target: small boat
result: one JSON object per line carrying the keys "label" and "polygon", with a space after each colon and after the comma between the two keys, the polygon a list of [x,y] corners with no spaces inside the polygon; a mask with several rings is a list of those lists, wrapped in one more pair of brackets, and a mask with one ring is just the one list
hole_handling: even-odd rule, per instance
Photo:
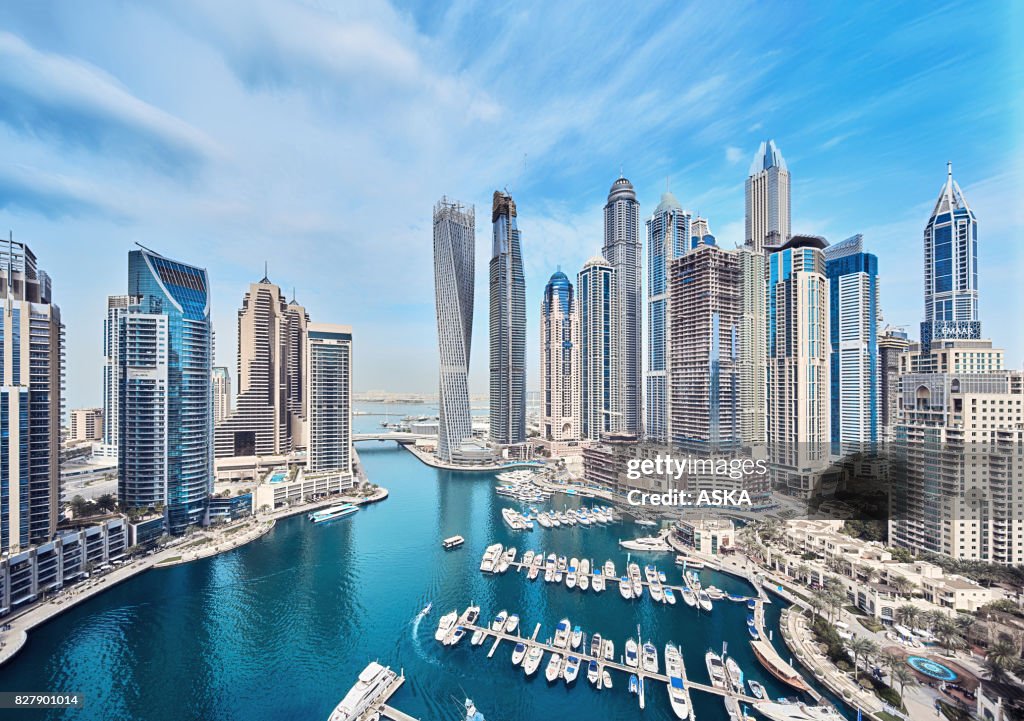
{"label": "small boat", "polygon": [[614,642],[610,639],[605,639],[603,643],[603,658],[608,661],[614,661]]}
{"label": "small boat", "polygon": [[608,689],[612,688],[612,681],[610,672],[606,669],[602,671],[602,681],[603,687]]}
{"label": "small boat", "polygon": [[757,609],[756,608],[756,600],[754,599],[749,599],[747,602],[747,608],[751,610]]}
{"label": "small boat", "polygon": [[561,674],[562,660],[561,654],[553,653],[551,656],[547,665],[545,675],[548,682],[553,682],[557,680]]}
{"label": "small boat", "polygon": [[571,646],[575,649],[579,647],[582,641],[582,631],[579,625],[575,626],[571,635]]}
{"label": "small boat", "polygon": [[577,584],[581,591],[586,591],[590,585],[590,563],[588,559],[584,558],[580,562],[578,579]]}
{"label": "small boat", "polygon": [[513,665],[517,666],[521,664],[527,652],[527,648],[525,644],[520,642],[515,645],[511,658]]}
{"label": "small boat", "polygon": [[455,625],[459,615],[457,611],[453,611],[442,616],[439,622],[437,630],[435,634],[435,640],[443,642],[445,638],[451,631]]}
{"label": "small boat", "polygon": [[536,517],[537,522],[544,528],[551,528],[552,524],[547,514],[545,513],[539,513]]}
{"label": "small boat", "polygon": [[603,650],[603,641],[601,635],[598,633],[594,633],[591,638],[590,649],[590,655],[596,658],[600,658]]}
{"label": "small boat", "polygon": [[652,643],[647,642],[643,644],[642,651],[641,665],[644,670],[650,673],[658,673],[658,657],[656,648]]}
{"label": "small boat", "polygon": [[706,591],[700,590],[697,594],[698,603],[701,609],[706,612],[711,612],[713,608],[712,600]]}
{"label": "small boat", "polygon": [[502,631],[508,618],[508,614],[506,610],[501,610],[494,619],[491,625],[491,629],[495,631]]}
{"label": "small boat", "polygon": [[633,638],[629,638],[626,643],[625,648],[625,656],[624,660],[626,665],[634,668],[638,667],[638,648],[637,643]]}
{"label": "small boat", "polygon": [[588,680],[591,684],[596,685],[600,688],[601,677],[599,667],[597,661],[593,659],[589,661],[587,676]]}
{"label": "small boat", "polygon": [[573,557],[569,563],[568,570],[566,577],[566,586],[571,589],[575,587],[577,582],[578,564],[578,560]]}
{"label": "small boat", "polygon": [[595,568],[593,576],[592,575],[591,585],[595,593],[599,593],[604,591],[606,587],[605,576],[600,568]]}
{"label": "small boat", "polygon": [[730,656],[725,658],[725,666],[734,692],[738,694],[743,694],[744,688],[744,675],[737,662]]}
{"label": "small boat", "polygon": [[614,562],[610,560],[607,560],[604,565],[604,575],[608,578],[614,578],[616,575],[616,571]]}
{"label": "small boat", "polygon": [[753,696],[758,699],[764,699],[768,696],[765,687],[757,681],[752,679],[748,679],[747,682]]}
{"label": "small boat", "polygon": [[475,631],[471,637],[471,645],[478,646],[482,644],[486,635],[486,631],[479,629]]}
{"label": "small boat", "polygon": [[465,539],[460,535],[456,535],[442,540],[442,547],[446,550],[451,550],[461,546],[465,543]]}
{"label": "small boat", "polygon": [[712,686],[719,689],[727,690],[728,686],[725,675],[725,668],[721,656],[712,650],[708,650],[705,656],[706,665]]}
{"label": "small boat", "polygon": [[752,640],[759,640],[760,637],[757,628],[749,625],[747,629]]}
{"label": "small boat", "polygon": [[517,614],[510,614],[504,625],[504,630],[506,634],[511,634],[515,632],[518,627],[520,619]]}
{"label": "small boat", "polygon": [[421,616],[425,616],[429,614],[432,608],[432,602],[428,602],[428,604],[420,611],[419,615]]}
{"label": "small boat", "polygon": [[664,597],[665,602],[669,605],[676,605],[676,599],[674,591],[670,587],[665,587],[663,591]]}
{"label": "small boat", "polygon": [[567,658],[563,671],[563,677],[567,685],[572,684],[578,676],[580,664],[580,659],[576,656],[570,654]]}
{"label": "small boat", "polygon": [[658,571],[658,577],[660,582],[663,583],[667,583],[667,577],[665,573],[661,571]]}
{"label": "small boat", "polygon": [[628,687],[630,694],[639,694],[639,680],[636,674],[630,674],[629,678]]}
{"label": "small boat", "polygon": [[543,657],[544,651],[538,646],[532,646],[527,653],[523,665],[525,675],[529,677],[537,671]]}
{"label": "small boat", "polygon": [[521,563],[527,567],[532,565],[535,554],[534,550],[528,550],[522,558]]}
{"label": "small boat", "polygon": [[568,618],[564,618],[557,624],[554,639],[552,645],[557,648],[567,648],[571,631],[571,626]]}
{"label": "small boat", "polygon": [[649,586],[649,590],[652,600],[656,602],[663,602],[664,598],[664,593],[660,583],[654,583]]}
{"label": "small boat", "polygon": [[697,597],[693,590],[687,586],[681,587],[681,592],[684,603],[688,606],[693,607],[697,607]]}
{"label": "small boat", "polygon": [[465,635],[466,631],[465,627],[458,625],[450,635],[445,638],[444,645],[454,646],[458,644]]}
{"label": "small boat", "polygon": [[667,689],[672,710],[678,719],[686,719],[690,717],[691,711],[691,703],[688,690],[685,685],[684,678],[684,669],[682,657],[679,648],[669,643],[665,647],[666,674],[669,680]]}
{"label": "small boat", "polygon": [[624,599],[629,600],[633,598],[632,587],[632,583],[626,576],[622,576],[619,580],[619,587],[620,593]]}

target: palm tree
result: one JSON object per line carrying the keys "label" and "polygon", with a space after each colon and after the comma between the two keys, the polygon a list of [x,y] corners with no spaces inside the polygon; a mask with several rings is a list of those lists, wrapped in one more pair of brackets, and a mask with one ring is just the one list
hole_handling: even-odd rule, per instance
{"label": "palm tree", "polygon": [[813,613],[812,618],[816,618],[821,616],[821,612],[824,608],[826,604],[820,594],[813,594],[809,600],[809,604]]}
{"label": "palm tree", "polygon": [[892,683],[893,671],[900,662],[901,664],[901,658],[895,654],[890,652],[883,652],[881,655],[880,660],[883,666],[887,669],[890,679],[890,684]]}
{"label": "palm tree", "polygon": [[904,576],[897,574],[889,578],[889,583],[894,589],[899,596],[906,596],[913,586],[913,584]]}
{"label": "palm tree", "polygon": [[877,658],[880,648],[878,644],[874,639],[866,638],[867,643],[863,651],[864,663],[864,670],[867,674],[871,659]]}
{"label": "palm tree", "polygon": [[995,681],[1005,680],[1009,672],[1013,672],[1019,670],[1022,664],[1021,658],[1012,644],[1006,641],[1000,641],[991,645],[987,650],[985,666],[990,678]]}
{"label": "palm tree", "polygon": [[914,673],[909,670],[906,666],[901,664],[897,666],[893,669],[891,677],[894,682],[898,684],[899,688],[899,697],[902,705],[903,700],[903,693],[906,686],[912,686],[917,685],[917,679]]}
{"label": "palm tree", "polygon": [[959,648],[963,646],[964,642],[960,635],[958,627],[951,619],[943,617],[935,625],[933,632],[938,639],[941,645],[946,649],[947,653],[951,652],[954,648]]}
{"label": "palm tree", "polygon": [[809,575],[810,569],[809,565],[806,563],[800,563],[796,569],[798,579],[805,583],[807,582],[807,576]]}
{"label": "palm tree", "polygon": [[856,678],[859,666],[858,662],[859,658],[869,650],[869,640],[862,636],[855,636],[847,642],[847,649],[853,654],[854,668],[854,677]]}
{"label": "palm tree", "polygon": [[912,604],[904,604],[897,608],[895,613],[896,617],[911,629],[915,628],[917,622],[921,615],[921,610]]}

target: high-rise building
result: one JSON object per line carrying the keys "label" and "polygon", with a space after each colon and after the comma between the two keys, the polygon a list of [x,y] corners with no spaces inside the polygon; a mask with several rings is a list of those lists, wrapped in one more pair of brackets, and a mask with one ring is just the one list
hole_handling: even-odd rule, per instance
{"label": "high-rise building", "polygon": [[747,245],[737,250],[742,276],[739,364],[740,390],[740,425],[743,444],[752,447],[763,447],[766,442],[767,386],[767,363],[765,254],[754,250]]}
{"label": "high-rise building", "polygon": [[819,237],[795,235],[769,256],[768,301],[768,452],[776,485],[789,494],[806,497],[814,493],[829,462],[830,438],[830,378],[829,285],[826,273],[824,250],[828,242]]}
{"label": "high-rise building", "polygon": [[741,446],[739,366],[740,329],[742,317],[742,271],[739,254],[710,244],[701,246],[670,262],[669,295],[669,348],[668,371],[670,405],[668,425],[669,440],[673,446],[693,452],[731,452]]}
{"label": "high-rise building", "polygon": [[639,207],[633,185],[623,176],[612,184],[604,210],[604,235],[603,256],[614,270],[617,324],[618,331],[611,341],[616,346],[617,368],[617,384],[616,412],[619,416],[620,431],[640,434],[643,420],[642,407],[642,381],[643,367],[642,348],[643,304],[641,267],[642,251],[639,229]]}
{"label": "high-rise building", "polygon": [[929,350],[933,339],[981,339],[981,328],[978,312],[977,221],[952,173],[951,164],[947,164],[946,180],[924,231],[924,284],[925,318],[921,325],[921,347],[926,354]]}
{"label": "high-rise building", "polygon": [[518,444],[526,441],[526,320],[525,289],[520,232],[517,227],[515,203],[509,194],[495,191],[493,196],[492,213],[493,239],[489,270],[490,382],[490,437],[492,442],[503,444]]}
{"label": "high-rise building", "polygon": [[574,287],[565,274],[559,270],[552,275],[544,291],[540,317],[540,353],[541,423],[543,439],[555,445],[578,441],[580,437],[579,321]]}
{"label": "high-rise building", "polygon": [[121,378],[120,339],[121,320],[128,311],[131,300],[127,295],[110,295],[107,300],[107,310],[104,322],[103,415],[103,434],[101,455],[116,458],[119,435],[119,406]]}
{"label": "high-rise building", "polygon": [[746,245],[759,252],[771,247],[780,245],[790,237],[791,208],[790,195],[790,175],[784,159],[772,139],[761,143],[751,164],[745,184],[745,225]]}
{"label": "high-rise building", "polygon": [[232,408],[231,376],[227,367],[217,366],[213,368],[212,375],[213,415],[215,425],[219,424],[232,415]]}
{"label": "high-rise building", "polygon": [[442,460],[450,462],[456,457],[462,444],[472,437],[472,430],[468,388],[468,369],[471,346],[474,297],[475,210],[443,197],[435,206],[433,212],[433,243],[435,294],[439,353],[439,428],[437,453]]}
{"label": "high-rise building", "polygon": [[715,236],[711,233],[707,219],[699,216],[693,218],[691,226],[691,236],[688,245],[689,249],[694,249],[702,245],[716,245],[716,241]]}
{"label": "high-rise building", "polygon": [[48,275],[37,266],[36,257],[26,244],[10,240],[0,244],[0,295],[4,310],[0,318],[0,467],[0,554],[16,553],[30,545],[47,541],[55,534],[60,496],[60,452],[63,376],[63,329],[59,307],[53,304],[51,281]]}
{"label": "high-rise building", "polygon": [[684,254],[689,246],[691,237],[691,214],[683,209],[673,194],[666,190],[651,217],[646,221],[648,257],[647,271],[648,275],[648,360],[646,376],[646,437],[655,443],[666,443],[668,439],[668,389],[667,378],[668,328],[668,278],[670,262]]}
{"label": "high-rise building", "polygon": [[287,300],[279,287],[266,278],[251,284],[238,313],[238,391],[234,411],[217,425],[215,435],[216,457],[287,455],[299,447],[305,447],[304,370],[305,339],[309,316],[303,307]]}
{"label": "high-rise building", "polygon": [[213,479],[213,436],[211,382],[213,347],[208,274],[204,269],[175,261],[144,248],[129,253],[129,294],[134,300],[120,324],[121,374],[119,432],[119,502],[126,508],[162,508],[169,532],[181,533],[187,526],[206,522]]}
{"label": "high-rise building", "polygon": [[880,318],[879,293],[876,255],[865,252],[862,236],[856,235],[824,249],[830,294],[830,307],[831,453],[847,455],[872,450],[879,440],[879,366],[877,330]]}
{"label": "high-rise building", "polygon": [[308,387],[307,413],[309,424],[309,440],[307,473],[335,472],[351,475],[352,471],[352,330],[350,326],[319,323],[311,323],[308,327],[308,338],[306,355]]}
{"label": "high-rise building", "polygon": [[70,410],[70,440],[76,442],[87,442],[98,441],[102,439],[104,421],[102,408],[79,408]]}
{"label": "high-rise building", "polygon": [[621,431],[624,420],[619,396],[625,390],[618,381],[621,377],[619,370],[621,344],[614,341],[620,337],[616,271],[608,261],[601,257],[595,257],[588,261],[578,275],[579,305],[579,318],[580,432],[583,439],[598,440],[603,434]]}
{"label": "high-rise building", "polygon": [[878,337],[878,385],[879,427],[880,439],[887,443],[893,442],[894,428],[898,418],[898,406],[900,355],[908,350],[910,343],[907,333],[901,329],[887,326]]}

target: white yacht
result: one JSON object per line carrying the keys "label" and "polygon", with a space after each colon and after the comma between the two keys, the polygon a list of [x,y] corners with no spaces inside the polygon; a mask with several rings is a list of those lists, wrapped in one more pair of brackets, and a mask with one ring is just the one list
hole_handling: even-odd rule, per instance
{"label": "white yacht", "polygon": [[528,567],[532,565],[534,558],[536,554],[533,550],[528,550],[523,556],[521,561],[524,566]]}
{"label": "white yacht", "polygon": [[837,710],[830,706],[814,706],[801,703],[793,704],[786,704],[766,701],[753,704],[755,709],[772,721],[842,721],[843,717]]}
{"label": "white yacht", "polygon": [[504,626],[504,630],[506,634],[513,634],[516,630],[518,628],[520,619],[517,614],[511,614],[506,621]]}
{"label": "white yacht", "polygon": [[610,639],[605,639],[603,643],[603,658],[608,661],[614,661],[614,642]]}
{"label": "white yacht", "polygon": [[604,565],[604,575],[609,578],[614,578],[616,575],[615,563],[611,560],[607,560]]}
{"label": "white yacht", "polygon": [[599,688],[601,681],[600,669],[597,660],[589,660],[587,676],[589,682]]}
{"label": "white yacht", "polygon": [[570,642],[573,649],[579,648],[582,642],[583,635],[582,630],[579,625],[574,627],[572,632]]}
{"label": "white yacht", "polygon": [[568,571],[566,575],[566,586],[571,589],[575,587],[577,582],[578,566],[579,562],[577,558],[573,558],[569,561]]}
{"label": "white yacht", "polygon": [[591,638],[590,647],[590,655],[596,658],[600,658],[603,650],[603,640],[600,633],[594,633]]}
{"label": "white yacht", "polygon": [[574,655],[568,655],[562,674],[567,685],[573,683],[576,679],[578,675],[580,666],[580,659]]}
{"label": "white yacht", "polygon": [[527,652],[527,648],[525,644],[520,642],[515,645],[511,658],[513,665],[517,666],[521,664]]}
{"label": "white yacht", "polygon": [[728,678],[731,683],[734,692],[740,694],[744,694],[744,676],[742,671],[737,663],[730,655],[725,658],[725,666],[728,674]]}
{"label": "white yacht", "polygon": [[667,687],[671,708],[678,719],[686,719],[690,717],[691,707],[689,692],[685,685],[683,660],[679,649],[674,645],[670,643],[665,645],[665,654],[666,674],[670,680]]}
{"label": "white yacht", "polygon": [[595,593],[599,593],[604,591],[606,587],[605,577],[601,568],[598,567],[594,569],[591,581],[591,585]]}
{"label": "white yacht", "polygon": [[578,581],[577,584],[581,591],[585,591],[589,588],[591,580],[590,573],[590,561],[585,558],[580,561]]}
{"label": "white yacht", "polygon": [[502,631],[508,618],[508,614],[506,610],[502,609],[496,616],[491,625],[491,629],[495,631]]}
{"label": "white yacht", "polygon": [[632,587],[632,582],[626,576],[622,576],[619,580],[619,587],[620,593],[624,599],[629,600],[633,598]]}
{"label": "white yacht", "polygon": [[328,721],[353,721],[361,716],[391,685],[397,678],[397,674],[388,667],[383,666],[376,662],[371,662],[359,675],[358,680],[332,712]]}
{"label": "white yacht", "polygon": [[713,609],[712,601],[707,592],[702,589],[697,593],[697,601],[702,611],[711,612]]}
{"label": "white yacht", "polygon": [[693,607],[697,605],[697,596],[689,586],[685,586],[680,589],[684,603],[688,606]]}
{"label": "white yacht", "polygon": [[474,646],[478,646],[482,644],[486,636],[486,632],[482,629],[478,629],[472,635],[470,643]]}
{"label": "white yacht", "polygon": [[536,672],[542,660],[544,652],[542,648],[538,646],[531,646],[527,653],[523,665],[524,672],[526,676],[530,676]]}
{"label": "white yacht", "polygon": [[641,663],[643,670],[655,675],[658,671],[658,657],[656,647],[649,641],[643,644]]}
{"label": "white yacht", "polygon": [[480,566],[480,570],[486,572],[494,572],[498,560],[503,550],[503,544],[497,543],[487,547]]}
{"label": "white yacht", "polygon": [[612,688],[612,680],[610,672],[606,668],[602,672],[602,681],[603,687],[608,689]]}
{"label": "white yacht", "polygon": [[557,680],[561,674],[562,658],[560,654],[553,652],[547,665],[545,675],[548,682],[553,682]]}
{"label": "white yacht", "polygon": [[625,656],[624,660],[626,665],[635,668],[637,668],[639,664],[637,643],[635,639],[629,638],[626,643],[625,648]]}
{"label": "white yacht", "polygon": [[557,648],[566,648],[568,645],[569,639],[571,632],[571,626],[568,618],[563,618],[557,625],[552,645]]}
{"label": "white yacht", "polygon": [[446,637],[454,627],[459,615],[457,611],[453,611],[440,618],[437,630],[435,634],[435,641],[443,642]]}
{"label": "white yacht", "polygon": [[675,594],[672,588],[666,586],[663,590],[665,604],[666,603],[669,605],[675,605],[677,601]]}
{"label": "white yacht", "polygon": [[719,689],[728,690],[728,686],[725,675],[725,668],[721,656],[712,650],[708,650],[705,656],[706,665],[712,686]]}
{"label": "white yacht", "polygon": [[509,547],[500,558],[497,565],[496,572],[503,575],[509,568],[511,563],[515,561],[517,549],[514,547]]}

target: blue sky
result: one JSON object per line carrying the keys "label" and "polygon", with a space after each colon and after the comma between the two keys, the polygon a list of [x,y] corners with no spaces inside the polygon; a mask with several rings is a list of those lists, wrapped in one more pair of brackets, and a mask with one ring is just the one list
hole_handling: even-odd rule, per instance
{"label": "blue sky", "polygon": [[645,219],[668,182],[684,206],[707,216],[722,245],[743,241],[743,179],[760,140],[775,137],[793,175],[793,231],[823,234],[834,242],[859,231],[879,258],[884,319],[916,332],[921,316],[921,231],[942,184],[948,159],[979,219],[982,321],[1015,368],[1024,364],[1024,297],[1018,281],[1024,274],[1024,159],[1021,142],[1024,59],[1011,29],[1022,27],[1024,13],[1016,3],[612,3],[559,2],[347,3],[253,0],[120,2],[92,1],[0,4],[0,228],[32,246],[53,281],[67,327],[69,406],[100,403],[101,331],[105,295],[126,290],[127,251],[137,242],[211,270],[218,363],[234,368],[236,311],[248,283],[261,277],[266,259],[271,279],[296,292],[315,320],[355,326],[357,388],[432,391],[437,387],[430,208],[443,193],[478,207],[474,391],[486,389],[486,274],[490,193],[506,186],[517,200],[528,283],[530,386],[536,385],[537,319],[543,285],[558,264],[572,277],[601,244],[601,206],[620,169],[635,183]]}

